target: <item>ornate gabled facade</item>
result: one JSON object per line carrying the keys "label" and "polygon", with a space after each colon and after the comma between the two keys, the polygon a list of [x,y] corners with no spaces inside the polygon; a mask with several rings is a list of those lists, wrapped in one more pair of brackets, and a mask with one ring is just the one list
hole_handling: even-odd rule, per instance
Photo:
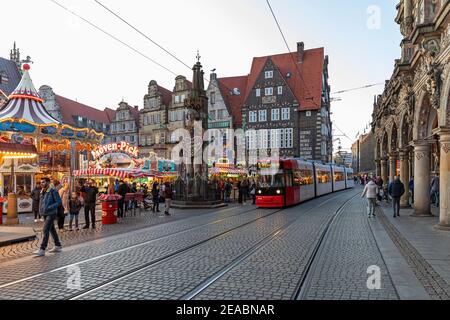
{"label": "ornate gabled facade", "polygon": [[297,52],[263,57],[258,57],[253,59],[251,72],[248,78],[242,112],[244,127],[247,132],[248,148],[249,156],[253,158],[263,149],[279,149],[280,156],[287,157],[301,157],[308,160],[316,160],[330,163],[332,159],[332,129],[330,117],[330,87],[328,83],[328,57],[324,55],[324,48],[305,50],[304,43],[300,42],[297,46]]}
{"label": "ornate gabled facade", "polygon": [[144,100],[144,108],[140,112],[140,119],[139,142],[141,154],[148,156],[152,153],[162,158],[168,158],[171,156],[167,152],[166,142],[169,137],[167,125],[168,119],[168,112],[172,97],[172,93],[168,90],[158,85],[156,81],[152,80],[148,87],[148,94],[145,95]]}
{"label": "ornate gabled facade", "polygon": [[186,77],[180,75],[176,77],[174,91],[173,89],[171,102],[168,111],[168,120],[167,124],[168,132],[168,136],[166,140],[167,150],[168,154],[170,155],[174,146],[179,142],[175,139],[172,139],[172,133],[176,130],[181,128],[185,128],[186,122],[187,109],[185,105],[185,101],[188,97],[191,91],[192,87],[192,83],[187,80]]}
{"label": "ornate gabled facade", "polygon": [[124,141],[129,143],[134,146],[138,146],[139,141],[139,114],[138,107],[133,107],[122,101],[119,105],[119,109],[116,109],[115,116],[111,121],[110,140],[109,142],[117,142]]}
{"label": "ornate gabled facade", "polygon": [[[430,216],[430,197],[429,193],[430,175],[440,174],[441,191],[440,228],[450,228],[450,107],[450,0],[402,0],[397,7],[398,13],[396,21],[404,38],[401,43],[402,55],[395,63],[395,68],[391,79],[386,82],[384,92],[375,98],[373,117],[373,130],[376,141],[375,151],[377,166],[377,173],[386,182],[393,179],[398,174],[405,183],[413,176],[415,184],[414,201],[415,213],[419,216]],[[408,206],[409,198],[405,195],[402,200],[402,206]]]}

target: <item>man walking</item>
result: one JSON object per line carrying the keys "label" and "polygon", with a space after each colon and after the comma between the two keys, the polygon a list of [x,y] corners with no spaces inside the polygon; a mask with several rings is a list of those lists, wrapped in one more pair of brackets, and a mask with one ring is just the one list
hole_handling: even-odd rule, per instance
{"label": "man walking", "polygon": [[394,218],[399,217],[400,217],[400,200],[404,193],[405,193],[405,189],[404,184],[399,180],[401,179],[397,176],[396,176],[393,182],[390,182],[388,191],[390,196],[392,197],[393,202]]}
{"label": "man walking", "polygon": [[84,192],[85,196],[84,202],[85,204],[85,221],[86,225],[82,228],[85,229],[89,229],[90,221],[91,219],[92,221],[92,229],[95,229],[96,218],[95,214],[96,208],[96,204],[98,191],[97,187],[93,186],[92,181],[89,181],[87,185],[88,186],[83,187],[81,191]]}
{"label": "man walking", "polygon": [[57,253],[62,251],[62,246],[55,227],[54,223],[57,216],[58,207],[62,205],[61,199],[58,193],[55,189],[50,187],[50,178],[43,178],[41,181],[42,190],[40,195],[39,210],[40,215],[44,217],[45,221],[43,231],[43,237],[40,249],[34,253],[40,257],[45,255],[46,247],[47,249],[50,233],[54,241],[55,247],[49,253]]}
{"label": "man walking", "polygon": [[366,197],[367,201],[367,212],[368,218],[371,218],[375,216],[375,208],[377,193],[378,188],[376,184],[373,180],[369,179],[369,181],[365,186],[362,196],[363,198]]}

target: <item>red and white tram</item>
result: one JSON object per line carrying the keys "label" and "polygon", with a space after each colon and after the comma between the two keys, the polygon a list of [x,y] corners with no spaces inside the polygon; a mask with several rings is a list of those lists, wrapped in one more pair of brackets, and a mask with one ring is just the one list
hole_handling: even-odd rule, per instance
{"label": "red and white tram", "polygon": [[256,193],[256,203],[257,207],[268,208],[276,208],[292,206],[314,198],[334,192],[354,187],[353,176],[353,170],[340,166],[328,164],[327,165],[298,159],[282,159],[277,163],[260,170],[260,179]]}

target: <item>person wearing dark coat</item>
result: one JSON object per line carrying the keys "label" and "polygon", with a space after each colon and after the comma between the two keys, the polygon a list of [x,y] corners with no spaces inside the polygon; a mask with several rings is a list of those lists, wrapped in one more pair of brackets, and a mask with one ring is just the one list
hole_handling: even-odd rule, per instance
{"label": "person wearing dark coat", "polygon": [[96,188],[90,180],[88,184],[81,189],[81,192],[83,192],[85,197],[84,200],[85,224],[86,223],[85,227],[82,229],[89,229],[90,221],[91,219],[92,229],[95,229],[96,218],[95,214],[96,208],[97,196],[99,192],[97,186]]}
{"label": "person wearing dark coat", "polygon": [[394,181],[389,184],[389,186],[388,191],[390,196],[392,197],[393,201],[394,218],[399,217],[400,217],[400,198],[404,195],[405,191],[405,188],[403,183],[401,182],[399,177],[395,177]]}
{"label": "person wearing dark coat", "polygon": [[33,189],[31,193],[32,205],[32,210],[34,214],[34,221],[35,223],[41,220],[41,216],[39,212],[40,194],[42,190],[40,186],[40,184],[37,184],[35,188]]}
{"label": "person wearing dark coat", "polygon": [[156,182],[155,182],[152,187],[152,192],[151,190],[154,205],[153,206],[153,212],[160,212],[159,207],[160,199],[159,195],[160,196],[159,184]]}

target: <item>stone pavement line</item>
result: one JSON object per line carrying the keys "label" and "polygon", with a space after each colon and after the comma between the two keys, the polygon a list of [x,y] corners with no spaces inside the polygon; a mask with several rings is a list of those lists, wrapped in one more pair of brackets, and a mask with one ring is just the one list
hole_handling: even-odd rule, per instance
{"label": "stone pavement line", "polygon": [[416,276],[422,284],[432,300],[450,300],[450,287],[446,282],[408,241],[386,217],[383,211],[378,207],[376,208],[379,219],[385,228],[391,239],[397,247],[404,257]]}
{"label": "stone pavement line", "polygon": [[[309,300],[399,300],[399,298],[375,239],[371,231],[362,203],[362,199],[354,198],[346,207],[331,226],[325,238],[320,251],[310,275],[309,280],[303,293],[302,298]],[[386,280],[382,282],[381,289],[371,290],[366,286],[370,275],[367,273],[370,266],[379,266],[381,273],[381,278]]]}
{"label": "stone pavement line", "polygon": [[389,274],[399,296],[400,300],[430,300],[430,297],[423,286],[409,266],[407,262],[390,237],[384,227],[378,219],[373,219],[369,222],[373,234],[376,240],[384,261],[388,269]]}

